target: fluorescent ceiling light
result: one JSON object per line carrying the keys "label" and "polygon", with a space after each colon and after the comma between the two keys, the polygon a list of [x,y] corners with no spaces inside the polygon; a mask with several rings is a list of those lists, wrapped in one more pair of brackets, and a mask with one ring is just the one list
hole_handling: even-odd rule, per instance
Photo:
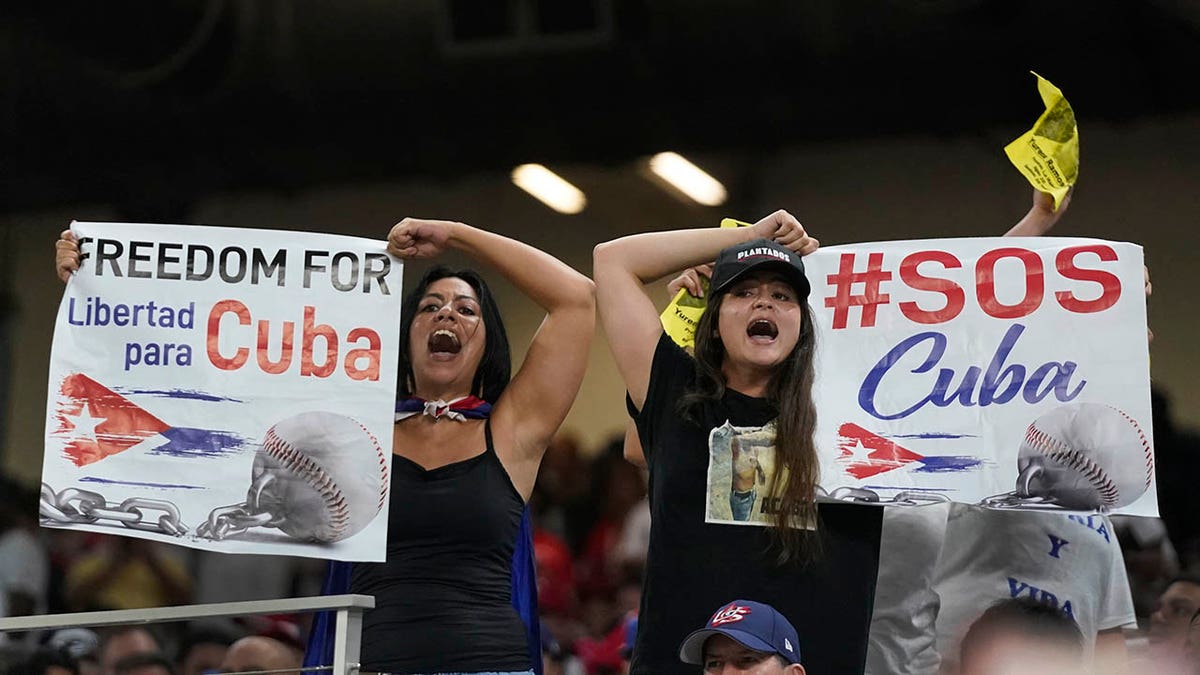
{"label": "fluorescent ceiling light", "polygon": [[649,164],[650,170],[669,184],[691,199],[703,205],[714,206],[722,204],[727,198],[726,189],[719,181],[676,152],[663,152],[651,157]]}
{"label": "fluorescent ceiling light", "polygon": [[511,175],[513,183],[555,211],[566,214],[579,214],[585,207],[587,202],[585,194],[576,187],[541,164],[524,164],[515,168]]}

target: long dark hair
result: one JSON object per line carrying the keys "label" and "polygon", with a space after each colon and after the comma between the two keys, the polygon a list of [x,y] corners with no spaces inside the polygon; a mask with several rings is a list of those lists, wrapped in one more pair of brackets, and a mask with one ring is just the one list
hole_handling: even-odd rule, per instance
{"label": "long dark hair", "polygon": [[421,300],[432,283],[445,278],[459,278],[472,287],[478,299],[485,330],[485,349],[472,383],[471,393],[493,404],[497,402],[511,378],[511,355],[507,334],[494,297],[483,278],[473,270],[467,269],[454,270],[442,265],[429,269],[403,300],[400,331],[401,345],[397,397],[402,398],[413,396],[414,385],[410,340],[410,330]]}
{"label": "long dark hair", "polygon": [[[799,529],[816,523],[815,489],[819,478],[819,468],[814,436],[817,418],[812,393],[815,374],[814,361],[816,343],[812,311],[807,302],[800,301],[802,320],[798,342],[786,359],[774,369],[768,385],[767,400],[778,412],[776,420],[775,469],[767,490],[779,509],[773,516],[772,534],[779,545],[778,563],[782,564],[792,559],[811,560],[820,541],[813,538],[813,545],[807,547]],[[725,395],[726,385],[721,369],[726,350],[717,332],[719,313],[727,292],[710,296],[707,308],[699,320],[695,336],[696,383],[680,398],[679,409],[688,419],[699,421],[699,406],[720,400]]]}

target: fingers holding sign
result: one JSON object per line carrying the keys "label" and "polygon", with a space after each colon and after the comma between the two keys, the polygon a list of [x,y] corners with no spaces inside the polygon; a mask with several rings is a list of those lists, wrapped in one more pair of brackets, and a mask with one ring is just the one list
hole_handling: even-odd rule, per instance
{"label": "fingers holding sign", "polygon": [[80,257],[77,237],[68,229],[62,232],[55,244],[55,267],[57,276],[65,284],[74,272],[79,269]]}
{"label": "fingers holding sign", "polygon": [[1068,209],[1075,187],[1071,186],[1061,200],[1057,209],[1055,207],[1054,198],[1051,194],[1035,189],[1033,191],[1032,209],[1048,216],[1053,216],[1056,220]]}
{"label": "fingers holding sign", "polygon": [[667,284],[669,297],[675,298],[681,288],[686,289],[689,294],[697,298],[704,298],[704,280],[712,278],[712,264],[705,264],[686,269]]}

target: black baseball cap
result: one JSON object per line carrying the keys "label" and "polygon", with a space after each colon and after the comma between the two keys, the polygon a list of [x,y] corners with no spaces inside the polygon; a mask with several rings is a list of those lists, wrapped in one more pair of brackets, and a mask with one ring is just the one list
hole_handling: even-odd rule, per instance
{"label": "black baseball cap", "polygon": [[766,238],[759,238],[725,248],[718,254],[711,279],[710,293],[718,293],[749,272],[757,270],[770,269],[780,272],[786,281],[797,290],[801,300],[806,299],[810,292],[810,285],[805,275],[804,267],[799,254]]}

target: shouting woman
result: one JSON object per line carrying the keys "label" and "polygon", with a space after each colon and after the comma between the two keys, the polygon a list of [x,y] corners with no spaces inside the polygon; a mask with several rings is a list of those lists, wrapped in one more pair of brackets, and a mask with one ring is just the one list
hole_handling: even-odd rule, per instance
{"label": "shouting woman", "polygon": [[[813,436],[817,413],[813,401],[815,333],[801,257],[819,245],[790,214],[780,210],[749,228],[688,230],[639,234],[599,245],[595,250],[594,267],[600,316],[625,385],[650,474],[651,531],[644,590],[631,672],[637,675],[688,673],[678,656],[680,644],[693,626],[703,624],[714,606],[736,597],[772,604],[798,628],[806,666],[814,673],[862,673],[878,557],[880,510],[848,504],[816,504],[818,468]],[[706,309],[697,327],[694,358],[663,333],[658,312],[644,288],[648,282],[716,259]],[[739,609],[725,608],[734,622]]]}

